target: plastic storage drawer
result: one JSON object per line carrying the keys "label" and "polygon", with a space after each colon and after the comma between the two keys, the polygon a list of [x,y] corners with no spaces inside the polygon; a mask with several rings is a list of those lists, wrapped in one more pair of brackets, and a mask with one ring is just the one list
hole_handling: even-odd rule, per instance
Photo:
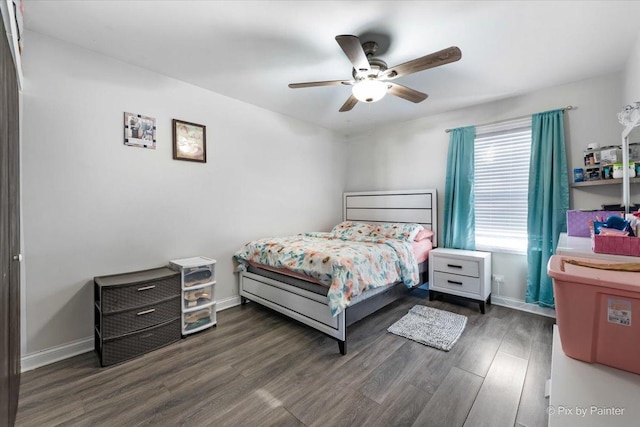
{"label": "plastic storage drawer", "polygon": [[209,285],[201,288],[190,290],[184,290],[183,293],[182,303],[183,305],[183,311],[191,311],[203,306],[211,305],[214,301],[213,296],[213,285]]}
{"label": "plastic storage drawer", "polygon": [[211,306],[198,310],[196,310],[191,312],[183,313],[183,331],[186,333],[194,331],[211,325],[212,321],[212,306]]}

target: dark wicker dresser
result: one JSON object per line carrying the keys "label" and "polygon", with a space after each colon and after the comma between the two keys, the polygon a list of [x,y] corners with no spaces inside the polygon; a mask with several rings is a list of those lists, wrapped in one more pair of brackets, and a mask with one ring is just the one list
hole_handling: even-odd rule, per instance
{"label": "dark wicker dresser", "polygon": [[98,277],[94,278],[95,322],[95,348],[99,355],[101,366],[107,366],[124,361],[146,353],[181,339],[181,280],[179,272],[166,268],[157,268],[142,271]]}

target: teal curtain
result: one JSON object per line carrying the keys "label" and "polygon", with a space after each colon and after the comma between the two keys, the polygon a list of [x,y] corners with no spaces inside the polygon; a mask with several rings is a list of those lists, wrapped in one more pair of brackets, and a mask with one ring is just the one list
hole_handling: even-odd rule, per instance
{"label": "teal curtain", "polygon": [[475,127],[471,126],[451,130],[447,161],[447,168],[445,192],[444,221],[443,227],[444,233],[443,247],[475,250],[475,222],[474,199],[474,151]]}
{"label": "teal curtain", "polygon": [[527,253],[528,271],[526,302],[535,303],[543,307],[554,307],[554,299],[552,281],[547,274],[547,262],[555,251],[560,233],[566,231],[566,212],[569,206],[569,190],[562,109],[532,115],[532,139],[528,201],[528,249]]}

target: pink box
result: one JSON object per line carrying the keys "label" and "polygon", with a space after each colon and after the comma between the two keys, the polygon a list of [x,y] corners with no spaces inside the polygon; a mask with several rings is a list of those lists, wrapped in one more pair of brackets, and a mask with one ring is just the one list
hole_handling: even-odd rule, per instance
{"label": "pink box", "polygon": [[622,216],[622,211],[592,211],[570,210],[566,212],[567,218],[567,232],[568,236],[581,237],[590,237],[590,224],[598,217],[605,219],[613,215]]}
{"label": "pink box", "polygon": [[622,236],[610,236],[594,235],[592,238],[592,246],[593,252],[618,255],[635,256],[640,257],[640,238],[636,237]]}
{"label": "pink box", "polygon": [[613,264],[607,260],[580,258],[558,255],[554,255],[549,259],[548,272],[553,281],[556,309],[556,317],[563,350],[567,356],[591,363],[599,363],[635,373],[640,375],[640,287],[640,272],[613,271],[567,264],[563,261],[570,259],[590,263]]}

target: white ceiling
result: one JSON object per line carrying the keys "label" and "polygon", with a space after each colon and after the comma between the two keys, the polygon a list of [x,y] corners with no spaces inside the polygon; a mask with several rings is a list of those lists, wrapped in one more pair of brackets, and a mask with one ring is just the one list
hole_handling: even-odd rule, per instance
{"label": "white ceiling", "polygon": [[[392,122],[408,120],[621,70],[639,34],[640,2],[592,1],[445,1],[76,1],[35,1],[25,0],[25,26],[29,30],[54,37],[246,102],[347,134]],[[427,101],[417,105],[389,95],[375,104],[358,104],[351,112],[337,112],[350,94],[350,87],[342,86],[289,89],[287,83],[351,78],[351,65],[334,39],[339,34],[372,35],[385,51],[380,57],[393,66],[453,45],[461,47],[461,61],[400,78],[396,82],[429,94]]]}

